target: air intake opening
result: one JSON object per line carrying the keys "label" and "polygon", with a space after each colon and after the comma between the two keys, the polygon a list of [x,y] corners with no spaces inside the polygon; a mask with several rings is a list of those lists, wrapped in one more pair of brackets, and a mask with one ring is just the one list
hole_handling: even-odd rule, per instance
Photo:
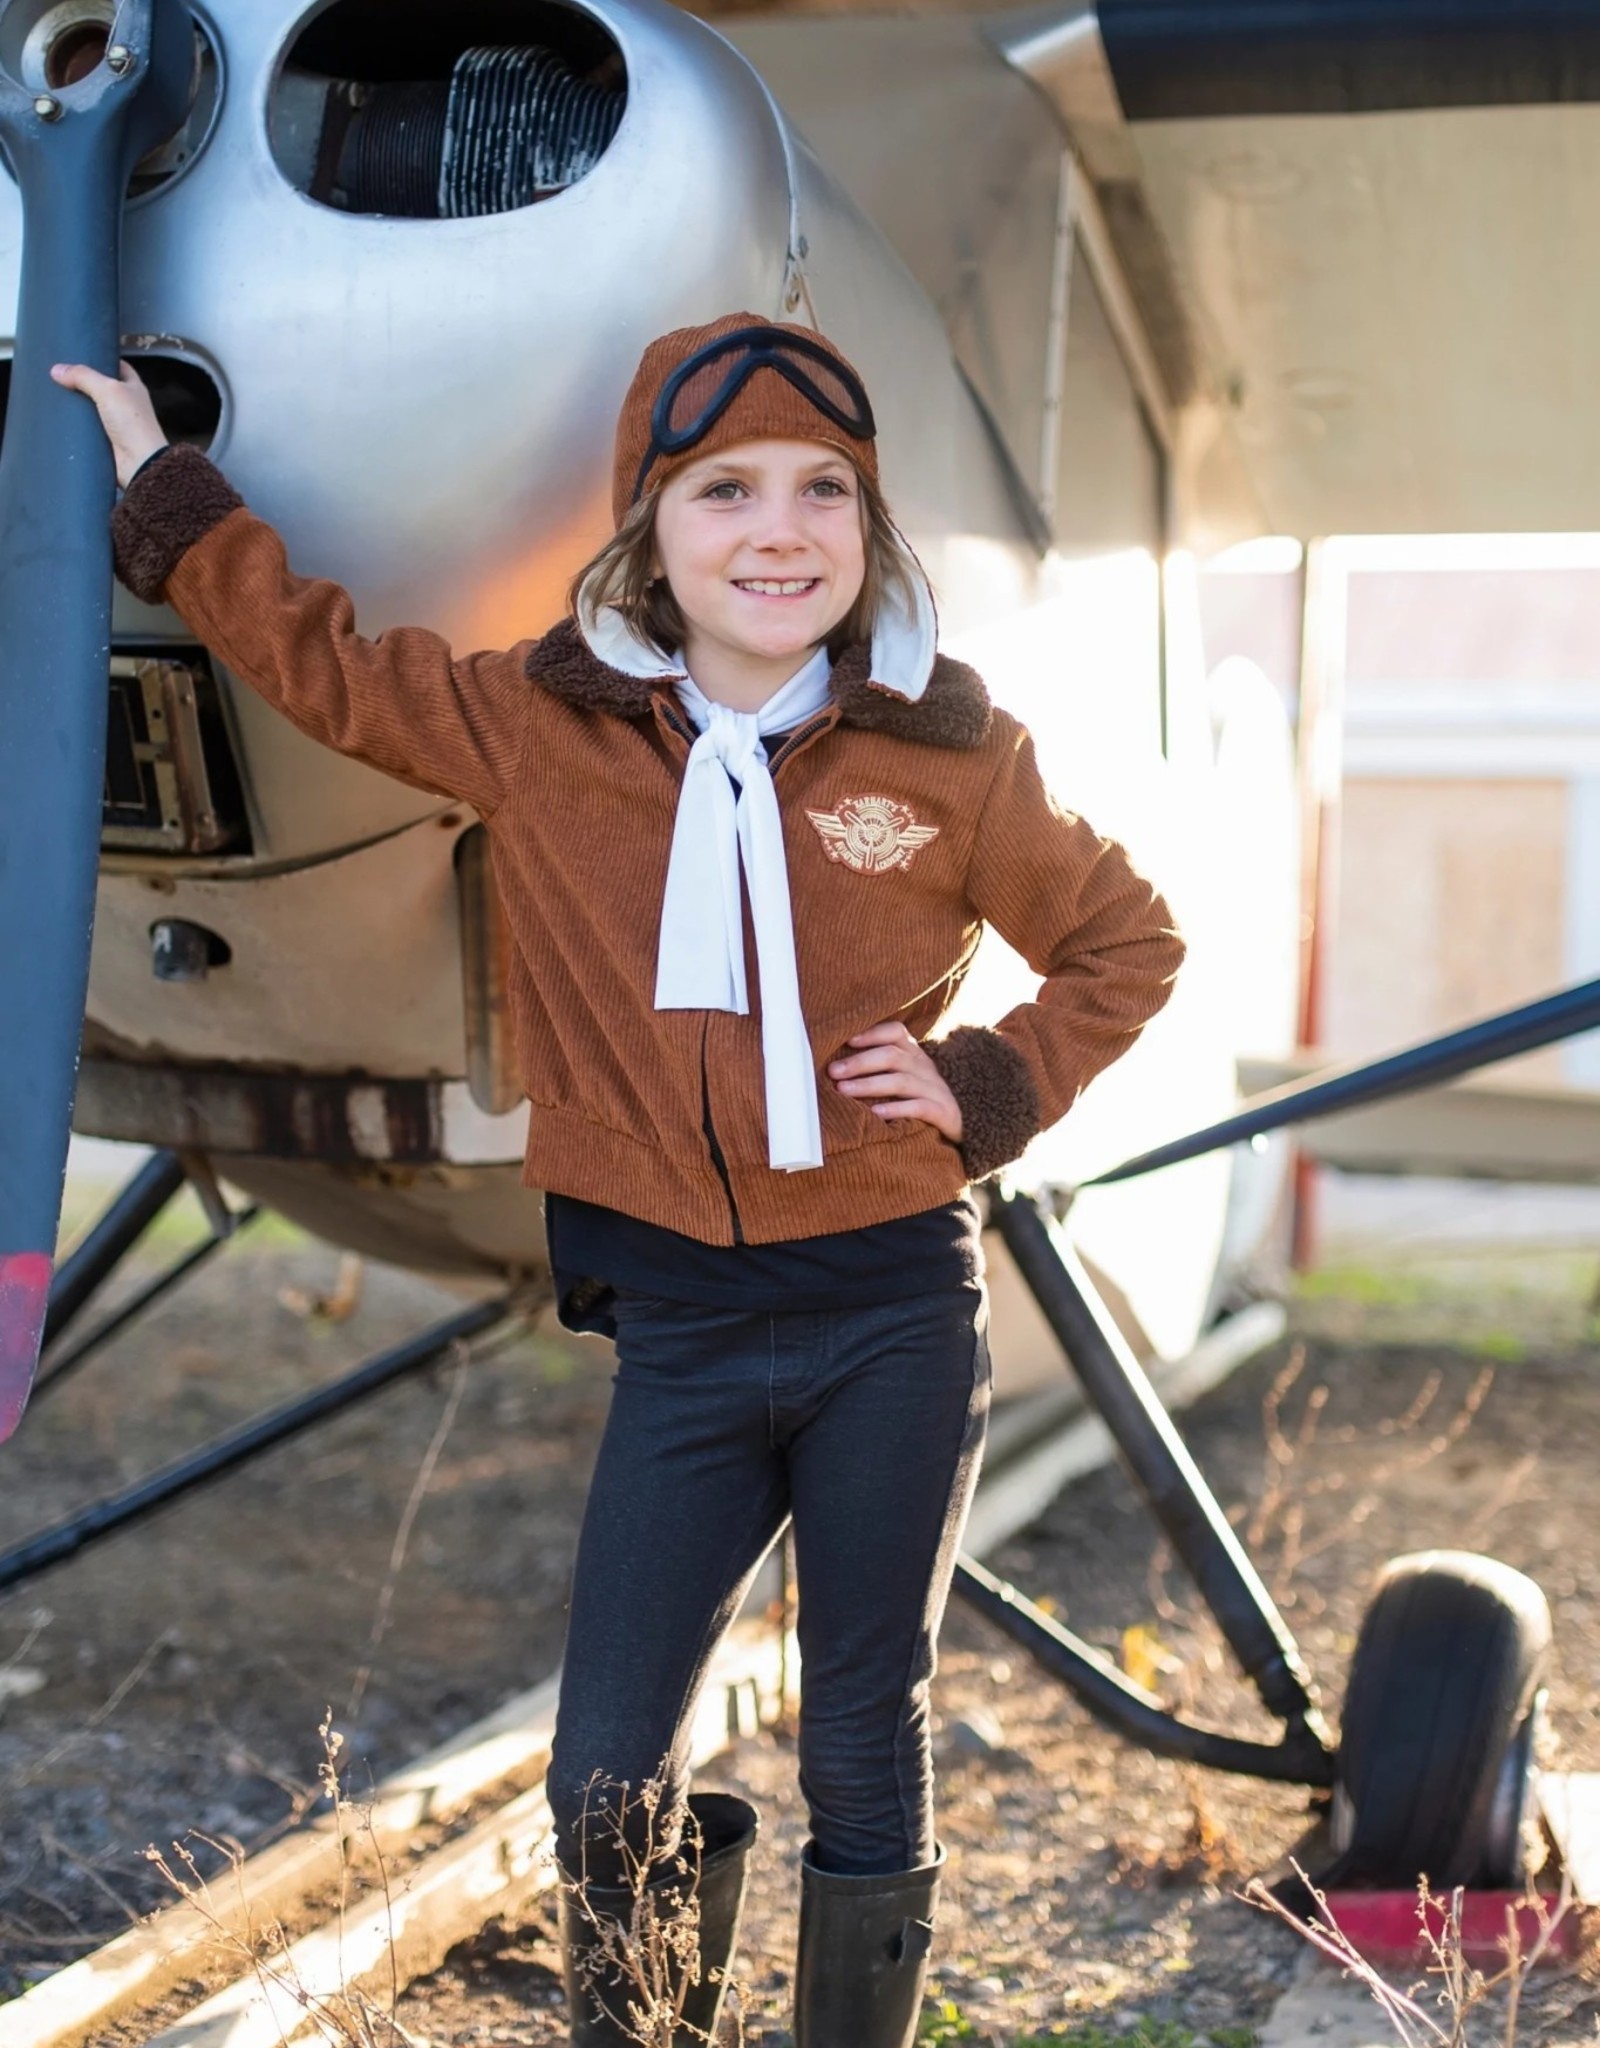
{"label": "air intake opening", "polygon": [[[128,357],[150,392],[157,418],[168,439],[208,449],[215,438],[221,417],[222,394],[214,379],[203,367],[186,359],[154,353],[134,353]],[[0,448],[3,444],[12,377],[12,359],[0,356]]]}
{"label": "air intake opening", "polygon": [[614,137],[626,104],[625,69],[616,43],[591,16],[551,0],[472,0],[452,9],[396,9],[390,0],[337,0],[293,42],[273,90],[268,122],[276,161],[290,183],[318,203],[355,214],[423,218],[467,218],[519,209],[567,190],[596,166]]}

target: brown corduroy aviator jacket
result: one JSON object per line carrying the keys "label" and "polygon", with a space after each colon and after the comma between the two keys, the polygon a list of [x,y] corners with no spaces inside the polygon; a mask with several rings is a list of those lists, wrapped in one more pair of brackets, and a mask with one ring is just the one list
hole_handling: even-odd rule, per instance
{"label": "brown corduroy aviator jacket", "polygon": [[[281,541],[198,451],[174,447],[132,481],[114,517],[118,574],[144,599],[167,598],[205,645],[307,734],[410,784],[471,804],[486,821],[515,954],[509,1001],[531,1113],[524,1179],[532,1186],[597,1202],[712,1244],[775,1242],[867,1226],[939,1205],[1021,1153],[1133,1039],[1165,1001],[1184,950],[1167,906],[1116,845],[1051,801],[1025,728],[992,705],[973,670],[940,656],[922,700],[912,703],[871,682],[866,648],[848,648],[833,668],[830,706],[775,747],[770,762],[784,824],[801,994],[819,1079],[824,1166],[790,1175],[768,1167],[759,1016],[653,1008],[658,925],[681,775],[693,736],[669,684],[638,681],[600,662],[570,622],[510,649],[456,656],[438,635],[416,627],[358,636],[348,592],[290,573]],[[966,973],[984,920],[992,923],[1044,979],[1039,995],[988,1030],[963,1027],[927,1047],[963,1110],[960,1148],[917,1119],[883,1120],[836,1088],[823,1070],[866,1027],[897,1018],[921,1041],[934,1031]]]}

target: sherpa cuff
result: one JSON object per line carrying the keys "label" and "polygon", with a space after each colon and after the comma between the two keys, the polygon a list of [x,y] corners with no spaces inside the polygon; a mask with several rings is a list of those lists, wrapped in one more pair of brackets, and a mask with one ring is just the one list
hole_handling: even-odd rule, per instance
{"label": "sherpa cuff", "polygon": [[959,1148],[970,1180],[980,1181],[1021,1155],[1043,1124],[1037,1091],[1023,1054],[997,1030],[975,1027],[963,1027],[923,1046],[957,1101],[962,1113],[963,1136]]}
{"label": "sherpa cuff", "polygon": [[244,501],[202,451],[189,445],[176,445],[160,460],[146,463],[130,482],[111,518],[116,573],[129,589],[146,602],[157,602],[170,575],[186,551]]}

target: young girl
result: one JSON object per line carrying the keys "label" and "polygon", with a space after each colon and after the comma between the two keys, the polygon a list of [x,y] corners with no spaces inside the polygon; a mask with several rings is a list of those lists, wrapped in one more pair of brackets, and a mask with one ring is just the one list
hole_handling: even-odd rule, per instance
{"label": "young girl", "polygon": [[[574,581],[570,617],[538,641],[460,657],[422,628],[359,637],[346,591],[290,573],[280,541],[197,450],[167,447],[137,379],[62,365],[54,374],[98,406],[126,490],[114,517],[119,575],[144,599],[166,599],[221,660],[308,733],[401,779],[473,805],[487,822],[516,955],[511,997],[531,1117],[525,1179],[547,1193],[551,1260],[565,1322],[616,1336],[616,1388],[581,1533],[551,1770],[575,2043],[628,2040],[624,1995],[597,1962],[594,1919],[625,1904],[618,1838],[642,1842],[639,1786],[664,1779],[663,1816],[682,1822],[690,1713],[710,1658],[765,1553],[793,1518],[803,1679],[798,1766],[813,1835],[804,1852],[794,2035],[799,2048],[906,2048],[915,2035],[944,1851],[934,1837],[928,1717],[935,1644],[981,1449],[989,1396],[979,1219],[968,1189],[1058,1118],[1164,1002],[1183,951],[1166,906],[1115,845],[1051,802],[1025,729],[991,705],[975,672],[936,653],[932,595],[880,496],[871,404],[851,364],[815,332],[740,313],[653,342],[625,399],[615,444],[615,537]],[[687,2011],[712,2036],[756,1817],[741,1801],[697,1796],[701,1976]],[[1038,996],[989,1028],[933,1038],[988,920],[1044,978]]]}

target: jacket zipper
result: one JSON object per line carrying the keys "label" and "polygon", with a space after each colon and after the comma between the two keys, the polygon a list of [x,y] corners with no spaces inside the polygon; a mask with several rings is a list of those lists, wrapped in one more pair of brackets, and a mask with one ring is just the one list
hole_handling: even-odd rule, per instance
{"label": "jacket zipper", "polygon": [[745,1243],[741,1219],[734,1196],[727,1164],[716,1133],[712,1116],[706,1050],[709,1025],[708,1019],[702,1029],[701,1061],[702,1077],[702,1108],[703,1130],[714,1166],[722,1183],[729,1213],[735,1246]]}
{"label": "jacket zipper", "polygon": [[769,773],[773,772],[778,764],[796,747],[827,727],[831,720],[827,715],[792,730],[769,758],[768,765]]}

